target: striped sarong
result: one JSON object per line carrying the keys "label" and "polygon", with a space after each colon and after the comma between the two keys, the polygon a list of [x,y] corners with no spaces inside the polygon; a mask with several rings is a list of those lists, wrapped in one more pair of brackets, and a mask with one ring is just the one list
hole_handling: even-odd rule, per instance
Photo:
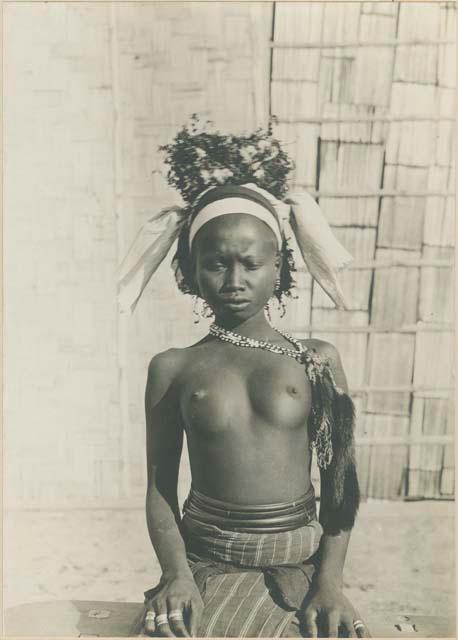
{"label": "striped sarong", "polygon": [[[240,521],[240,511],[226,510],[228,528],[223,528],[220,519],[217,526],[209,522],[212,509],[220,508],[224,511],[225,504],[212,499],[207,513],[205,513],[205,496],[199,495],[199,501],[194,501],[192,489],[190,496],[185,504],[182,524],[189,564],[204,602],[204,609],[198,634],[199,637],[302,637],[300,620],[298,613],[308,592],[316,566],[318,548],[323,531],[316,517],[314,496],[307,496],[304,505],[307,523],[290,530],[284,530],[286,504],[272,510],[261,510],[255,506],[246,513],[246,527],[250,531],[234,530],[234,516],[236,523]],[[281,521],[281,530],[274,532],[263,532],[262,519],[274,520],[279,516]],[[289,503],[289,509],[297,520],[297,503]],[[273,528],[271,522],[266,530]],[[313,511],[310,505],[313,497]]]}

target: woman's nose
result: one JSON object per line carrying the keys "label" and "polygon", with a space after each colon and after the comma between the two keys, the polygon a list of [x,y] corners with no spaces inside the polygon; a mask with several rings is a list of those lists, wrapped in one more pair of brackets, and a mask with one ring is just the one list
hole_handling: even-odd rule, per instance
{"label": "woman's nose", "polygon": [[244,288],[243,276],[242,271],[238,266],[234,266],[226,270],[225,287],[229,289],[236,290],[240,290]]}

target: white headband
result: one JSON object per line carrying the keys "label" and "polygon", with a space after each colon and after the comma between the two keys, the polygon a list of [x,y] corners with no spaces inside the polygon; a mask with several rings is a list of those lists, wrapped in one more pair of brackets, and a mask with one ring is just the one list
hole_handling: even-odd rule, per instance
{"label": "white headband", "polygon": [[212,202],[205,206],[199,211],[191,224],[189,232],[189,245],[191,248],[194,237],[201,227],[211,220],[217,217],[233,213],[241,213],[251,215],[259,219],[267,225],[272,230],[276,237],[279,249],[282,247],[282,237],[280,227],[278,222],[272,213],[262,205],[250,199],[241,197],[227,197]]}
{"label": "white headband", "polygon": [[[336,274],[351,261],[352,257],[334,235],[330,226],[313,197],[306,192],[290,193],[283,200],[279,200],[267,191],[252,183],[241,186],[256,191],[266,199],[274,209],[276,216],[267,208],[247,198],[233,197],[221,198],[202,208],[197,214],[189,229],[188,239],[191,244],[197,232],[205,223],[217,216],[232,213],[247,213],[253,215],[267,224],[275,234],[280,247],[282,243],[282,228],[291,229],[310,274],[330,297],[338,308],[347,308],[341,288]],[[174,206],[161,209],[148,219],[139,232],[131,248],[120,266],[119,279],[119,301],[121,310],[129,312],[133,311],[146,285],[166,256],[182,230],[186,229],[189,211],[186,207]],[[175,263],[174,267],[177,275],[179,270]]]}

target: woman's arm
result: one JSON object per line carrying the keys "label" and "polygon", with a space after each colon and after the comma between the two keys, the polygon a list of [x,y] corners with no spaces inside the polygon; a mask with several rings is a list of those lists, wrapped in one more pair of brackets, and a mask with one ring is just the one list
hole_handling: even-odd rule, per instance
{"label": "woman's arm", "polygon": [[[162,570],[161,583],[162,587],[149,603],[148,609],[159,615],[174,611],[183,611],[184,621],[174,619],[156,629],[161,636],[172,636],[196,635],[198,619],[202,608],[202,601],[187,561],[184,541],[180,532],[181,520],[177,495],[178,474],[183,442],[183,429],[178,401],[174,389],[174,381],[179,370],[181,359],[177,351],[171,350],[153,357],[149,366],[145,395],[147,469],[146,518],[150,537]],[[146,632],[153,633],[157,625],[146,620],[145,626]]]}
{"label": "woman's arm", "polygon": [[[331,580],[342,588],[343,584],[343,572],[346,555],[350,538],[351,531],[342,531],[335,535],[329,535],[325,533],[322,540],[320,551],[320,568],[317,576],[317,580]],[[348,384],[339,353],[337,349],[329,343],[325,343],[324,347],[321,351],[323,356],[329,359],[334,377],[335,383],[339,387],[346,393],[348,393]],[[327,520],[323,501],[320,504],[320,521],[326,521]]]}
{"label": "woman's arm", "polygon": [[[343,625],[351,637],[357,636],[366,637],[371,636],[366,628],[357,634],[354,629],[353,624],[360,616],[342,592],[343,584],[343,571],[350,538],[351,530],[331,534],[324,531],[320,545],[320,564],[314,579],[312,595],[304,612],[304,616],[307,629],[311,637],[318,637],[317,619],[323,624],[328,637],[338,637],[339,627]],[[348,394],[348,384],[339,353],[333,345],[320,341],[320,354],[330,361],[336,385]],[[320,506],[320,522],[328,521],[325,505],[321,501]]]}

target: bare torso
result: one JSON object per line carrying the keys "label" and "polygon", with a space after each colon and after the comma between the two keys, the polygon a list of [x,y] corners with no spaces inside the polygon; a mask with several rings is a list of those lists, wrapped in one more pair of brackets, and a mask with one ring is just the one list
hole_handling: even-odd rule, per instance
{"label": "bare torso", "polygon": [[201,492],[218,499],[236,503],[258,504],[290,501],[302,495],[310,488],[310,454],[307,430],[307,421],[311,408],[311,387],[303,366],[291,358],[259,350],[241,348],[212,339],[184,350],[181,370],[176,380],[176,392],[185,431],[187,436],[193,484]]}

